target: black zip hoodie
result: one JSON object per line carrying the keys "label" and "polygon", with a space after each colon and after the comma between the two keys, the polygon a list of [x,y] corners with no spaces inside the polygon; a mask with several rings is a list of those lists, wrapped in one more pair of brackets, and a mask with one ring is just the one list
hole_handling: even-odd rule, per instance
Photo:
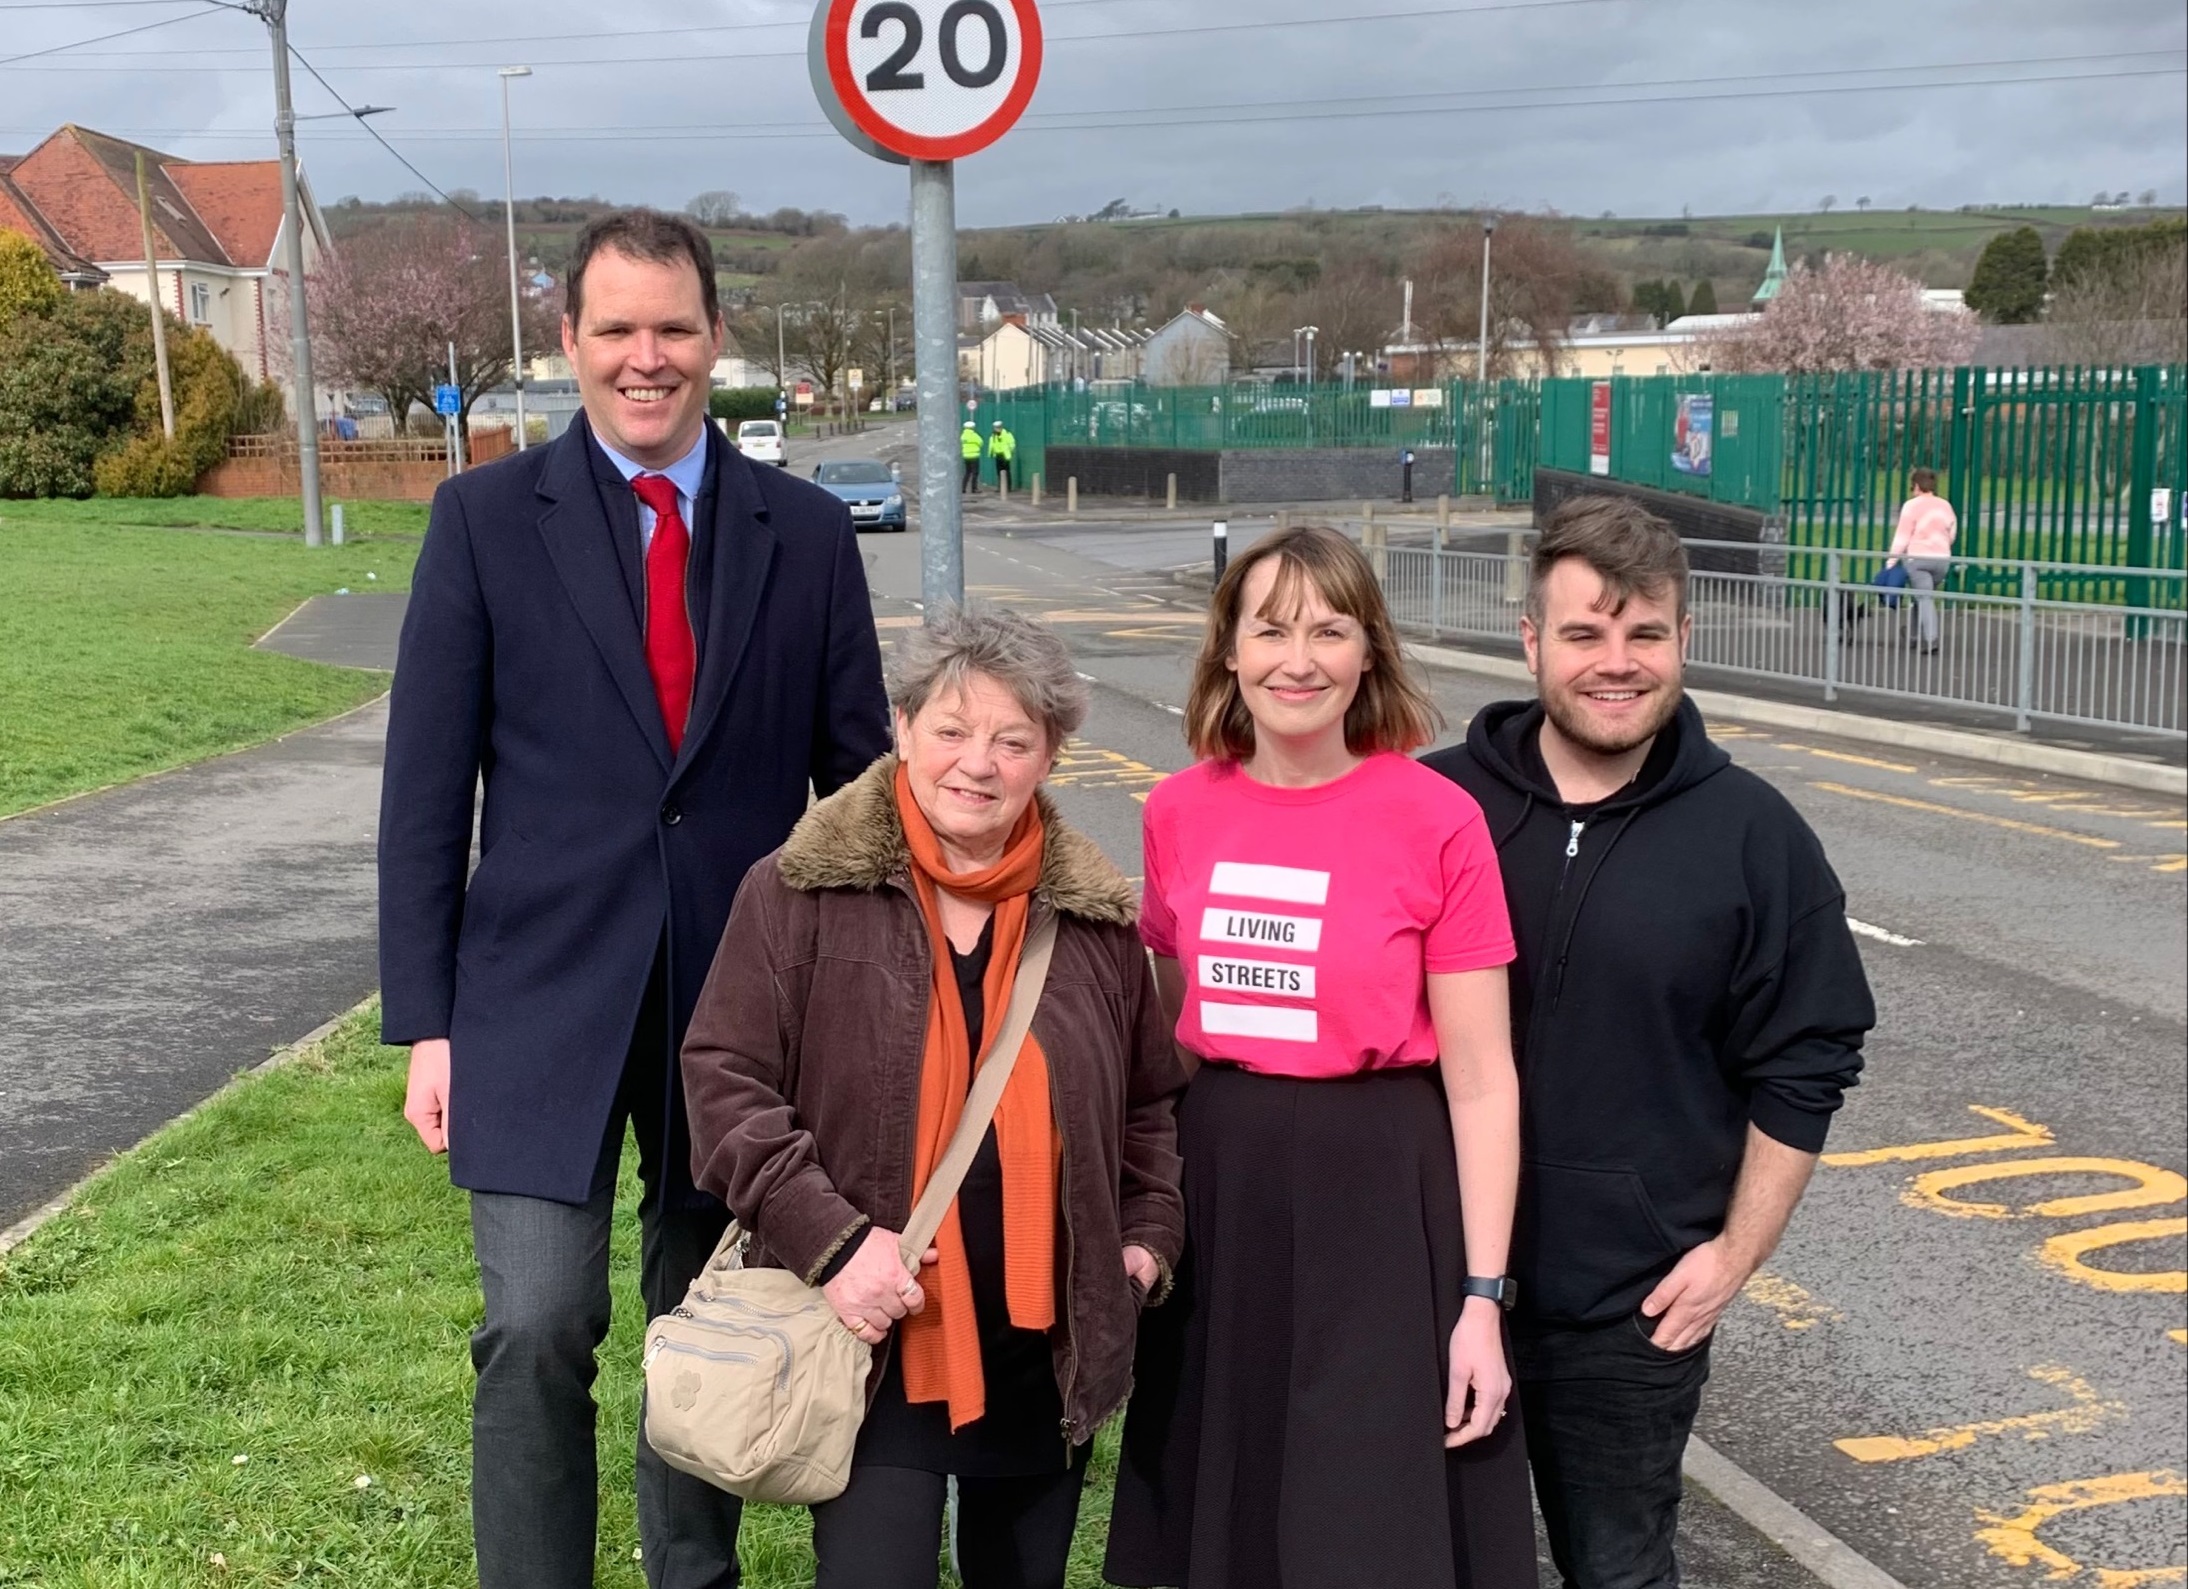
{"label": "black zip hoodie", "polygon": [[1565,805],[1535,749],[1543,714],[1538,702],[1504,702],[1483,709],[1463,744],[1424,758],[1480,802],[1498,850],[1519,955],[1510,972],[1515,1050],[1521,1072],[1523,1175],[1512,1262],[1523,1317],[1550,1325],[1596,1324],[1628,1317],[1684,1252],[1721,1231],[1749,1124],[1791,1147],[1817,1153],[1845,1089],[1855,1084],[1875,1007],[1844,915],[1843,891],[1811,829],[1780,793],[1713,745],[1692,702],[1683,702],[1633,783],[1593,808]]}

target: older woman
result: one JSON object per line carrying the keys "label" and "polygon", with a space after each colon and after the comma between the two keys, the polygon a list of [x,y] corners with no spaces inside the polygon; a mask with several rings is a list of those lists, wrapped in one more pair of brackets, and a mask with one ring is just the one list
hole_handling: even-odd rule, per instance
{"label": "older woman", "polygon": [[[899,643],[891,687],[898,750],[813,810],[745,880],[682,1054],[698,1184],[722,1197],[754,1237],[750,1261],[787,1267],[822,1287],[845,1326],[876,1347],[852,1478],[842,1497],[813,1508],[819,1589],[933,1589],[947,1477],[959,1480],[957,1555],[966,1589],[1062,1586],[1091,1435],[1127,1398],[1139,1307],[1160,1299],[1184,1240],[1173,1110],[1184,1080],[1137,935],[1133,890],[1093,843],[1067,827],[1038,788],[1086,711],[1086,692],[1057,636],[1028,618],[979,608],[949,614]],[[986,1033],[1000,1025],[1029,930],[1053,913],[1059,925],[1047,987],[992,1126],[919,1275],[903,1267],[897,1234],[956,1126]]]}

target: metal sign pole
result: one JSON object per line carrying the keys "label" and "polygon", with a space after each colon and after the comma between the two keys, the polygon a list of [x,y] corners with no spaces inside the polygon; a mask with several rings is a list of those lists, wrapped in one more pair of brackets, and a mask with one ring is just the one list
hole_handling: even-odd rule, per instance
{"label": "metal sign pole", "polygon": [[910,164],[910,217],[921,527],[922,599],[930,619],[946,606],[962,605],[964,597],[962,518],[958,484],[960,402],[956,352],[956,296],[957,256],[954,210],[954,163],[916,160]]}

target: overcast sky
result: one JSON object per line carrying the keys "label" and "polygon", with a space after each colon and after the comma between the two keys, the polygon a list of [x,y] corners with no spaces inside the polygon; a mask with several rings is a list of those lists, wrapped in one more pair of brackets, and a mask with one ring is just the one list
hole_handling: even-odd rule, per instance
{"label": "overcast sky", "polygon": [[[2098,189],[2188,197],[2188,8],[2172,0],[1401,0],[1042,0],[1048,62],[1021,127],[959,170],[959,219],[969,225],[1044,220],[1111,201],[1203,214],[1318,206],[1458,204],[1647,216],[1813,208],[1824,194],[1885,208],[2019,201],[2087,202]],[[803,58],[809,7],[766,0],[545,0],[489,6],[433,0],[293,1],[293,42],[346,102],[396,107],[372,123],[436,186],[503,193],[496,65],[529,63],[536,75],[513,84],[517,191],[680,205],[701,190],[734,189],[749,208],[827,208],[870,223],[904,218],[905,175],[848,147],[819,115]],[[272,95],[264,27],[248,16],[178,0],[91,0],[64,6],[0,0],[0,60],[176,16],[185,20],[0,68],[0,150],[20,153],[67,120],[202,160],[270,156]],[[386,198],[424,185],[349,121],[303,123],[305,169],[319,199]],[[297,72],[298,114],[339,110],[328,89]]]}

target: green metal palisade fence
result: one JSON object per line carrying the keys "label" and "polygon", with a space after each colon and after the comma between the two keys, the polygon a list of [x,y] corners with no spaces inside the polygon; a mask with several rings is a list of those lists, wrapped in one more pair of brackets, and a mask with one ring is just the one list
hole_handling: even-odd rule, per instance
{"label": "green metal palisade fence", "polygon": [[[2127,368],[2060,367],[1885,370],[1798,376],[1709,374],[1444,383],[1397,406],[1377,406],[1367,386],[1029,388],[982,397],[980,428],[1001,417],[1018,438],[1021,479],[1043,472],[1047,446],[1129,446],[1202,450],[1343,447],[1454,449],[1459,492],[1528,501],[1535,466],[1589,472],[1592,388],[1607,383],[1612,394],[1608,477],[1760,511],[1782,521],[1789,545],[1880,552],[1888,547],[1913,468],[1933,467],[1961,519],[1962,557],[2177,569],[2183,566],[2182,501],[2188,494],[2188,369],[2174,365]],[[1671,460],[1682,395],[1709,396],[1713,431],[1709,474],[1682,473]],[[2079,576],[2058,581],[2057,594],[2075,599],[2134,600],[2125,582]],[[2169,512],[2153,517],[2153,491],[2171,492]],[[1484,421],[1493,423],[1485,478]],[[1988,576],[1966,572],[1966,589]]]}

